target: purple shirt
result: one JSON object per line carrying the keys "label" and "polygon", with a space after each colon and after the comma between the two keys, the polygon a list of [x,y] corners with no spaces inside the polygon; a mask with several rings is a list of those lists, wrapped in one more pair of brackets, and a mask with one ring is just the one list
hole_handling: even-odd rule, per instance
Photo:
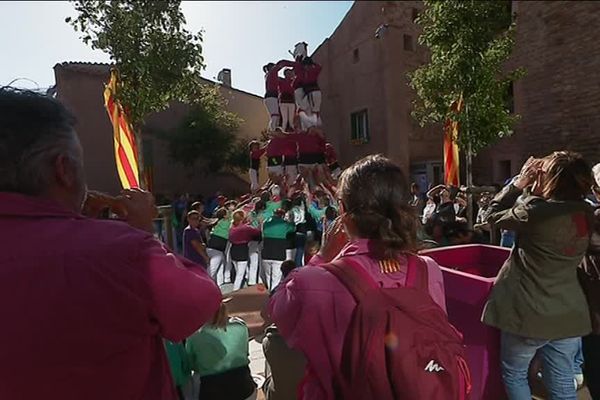
{"label": "purple shirt", "polygon": [[183,233],[183,253],[184,257],[206,268],[206,263],[203,257],[199,254],[195,248],[192,243],[193,240],[197,240],[201,243],[204,243],[201,233],[200,229],[192,228],[191,226],[187,226]]}

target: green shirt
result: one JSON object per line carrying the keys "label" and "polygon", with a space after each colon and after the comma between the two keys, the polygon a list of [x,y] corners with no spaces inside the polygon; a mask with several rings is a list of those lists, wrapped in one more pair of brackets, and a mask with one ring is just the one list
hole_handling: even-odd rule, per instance
{"label": "green shirt", "polygon": [[229,235],[229,231],[231,226],[231,220],[227,218],[226,218],[219,220],[215,226],[213,228],[211,232],[212,235],[220,237],[226,239],[228,239]]}
{"label": "green shirt", "polygon": [[322,208],[317,207],[312,204],[310,204],[308,210],[309,208],[309,212],[314,219],[318,222],[322,220],[324,215],[326,211],[326,207]]}
{"label": "green shirt", "polygon": [[295,231],[295,225],[286,221],[278,216],[273,216],[266,221],[263,226],[263,238],[278,239],[286,239],[288,234]]}
{"label": "green shirt", "polygon": [[186,340],[186,349],[191,365],[192,370],[199,374],[200,377],[214,375],[249,365],[249,335],[247,327],[243,320],[233,317],[228,322],[226,329],[219,329],[208,326],[203,327]]}
{"label": "green shirt", "polygon": [[189,362],[185,348],[182,343],[176,343],[166,340],[165,339],[164,343],[175,386],[182,387],[186,385],[190,378],[191,374]]}
{"label": "green shirt", "polygon": [[265,216],[267,219],[271,217],[274,213],[276,210],[280,209],[282,205],[281,201],[276,202],[270,201],[266,202]]}
{"label": "green shirt", "polygon": [[266,221],[265,211],[258,212],[252,211],[250,214],[249,218],[251,222],[250,223],[251,226],[255,228],[260,228],[262,223],[262,222]]}

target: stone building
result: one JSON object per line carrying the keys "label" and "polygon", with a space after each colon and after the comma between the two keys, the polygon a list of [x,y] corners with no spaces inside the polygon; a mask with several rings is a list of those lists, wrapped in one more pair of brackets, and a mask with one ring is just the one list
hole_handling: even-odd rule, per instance
{"label": "stone building", "polygon": [[402,165],[424,187],[430,182],[438,182],[442,176],[441,150],[442,136],[436,128],[420,128],[411,116],[413,92],[408,86],[407,74],[425,62],[428,56],[427,50],[417,44],[419,29],[414,21],[423,5],[418,1],[378,1],[366,2],[356,1],[333,34],[320,45],[313,54],[314,60],[323,66],[319,83],[323,92],[322,119],[328,140],[338,149],[340,160],[345,166],[368,154],[383,153]]}
{"label": "stone building", "polygon": [[[419,28],[414,21],[423,5],[420,1],[380,1],[364,2],[356,1],[333,34],[318,47],[312,57],[324,66],[320,82],[323,92],[322,118],[328,138],[338,149],[341,161],[346,165],[367,154],[383,153],[400,163],[422,187],[441,181],[442,173],[442,127],[420,128],[410,115],[414,93],[408,86],[407,74],[428,60],[428,51],[417,44]],[[512,137],[501,141],[480,154],[474,165],[475,182],[482,184],[500,183],[518,171],[523,161],[530,155],[540,156],[559,149],[570,149],[582,152],[592,162],[600,162],[600,32],[600,2],[576,1],[514,1],[511,6],[517,17],[516,46],[507,67],[523,66],[528,74],[514,85],[514,111],[522,116]]]}
{"label": "stone building", "polygon": [[[74,113],[78,120],[77,131],[85,153],[85,169],[89,188],[115,194],[121,189],[116,170],[113,142],[112,129],[104,104],[103,93],[104,85],[109,79],[110,65],[74,62],[57,64],[54,68],[55,73],[57,97]],[[211,174],[207,175],[198,170],[185,168],[169,158],[167,144],[150,133],[159,131],[166,132],[175,128],[186,115],[188,107],[176,103],[165,111],[148,116],[143,131],[143,150],[145,164],[153,169],[153,193],[170,196],[181,193],[211,195],[217,190],[232,194],[243,194],[249,186],[244,177],[228,173]],[[222,83],[220,87],[221,93],[227,101],[228,110],[237,114],[243,121],[238,132],[239,136],[243,138],[259,137],[262,130],[266,127],[268,118],[261,97],[231,87],[231,72],[225,69],[221,76]],[[205,81],[211,85],[215,82]]]}

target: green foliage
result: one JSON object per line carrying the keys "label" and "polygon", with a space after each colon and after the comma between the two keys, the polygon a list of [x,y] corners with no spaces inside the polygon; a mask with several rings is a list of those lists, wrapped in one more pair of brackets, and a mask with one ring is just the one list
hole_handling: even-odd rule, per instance
{"label": "green foliage", "polygon": [[[196,166],[196,160],[202,160],[201,168],[206,172],[214,172],[226,170],[234,170],[246,168],[248,162],[242,163],[239,156],[240,148],[245,144],[237,138],[236,133],[242,120],[235,114],[225,110],[226,102],[219,92],[219,85],[199,84],[189,100],[190,110],[188,114],[176,129],[170,132],[166,132],[161,135],[168,143],[171,158],[189,168]],[[246,150],[245,150],[245,159],[249,158]]]}
{"label": "green foliage", "polygon": [[184,28],[185,19],[180,9],[180,1],[124,0],[83,0],[72,2],[78,15],[75,19],[66,18],[66,22],[72,25],[75,30],[81,33],[81,39],[94,49],[98,49],[108,53],[119,71],[121,84],[118,96],[128,113],[134,127],[139,126],[147,114],[164,110],[173,100],[180,100],[188,96],[195,88],[204,65],[202,53],[202,32],[192,34]]}
{"label": "green foliage", "polygon": [[[515,26],[508,1],[490,0],[481,1],[469,0],[425,0],[425,9],[416,22],[424,28],[418,42],[429,47],[432,61],[410,74],[411,86],[418,93],[418,100],[414,102],[413,116],[423,125],[433,123],[442,123],[449,118],[459,122],[460,132],[456,142],[464,149],[470,144],[474,153],[489,145],[499,138],[510,135],[518,116],[510,114],[507,104],[507,95],[512,81],[520,78],[525,72],[521,69],[507,71],[503,66],[513,49]],[[462,96],[464,101],[463,112],[456,114],[449,109],[452,102],[458,100]]]}
{"label": "green foliage", "polygon": [[226,167],[230,170],[240,172],[247,172],[250,166],[249,151],[248,147],[250,142],[248,139],[238,139],[232,147],[230,152],[228,155]]}

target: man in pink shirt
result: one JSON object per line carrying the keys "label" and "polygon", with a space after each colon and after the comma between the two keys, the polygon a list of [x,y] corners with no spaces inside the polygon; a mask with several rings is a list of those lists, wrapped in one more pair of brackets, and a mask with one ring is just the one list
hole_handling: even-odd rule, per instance
{"label": "man in pink shirt", "polygon": [[0,313],[3,321],[0,340],[0,399],[95,400],[176,400],[176,396],[163,345],[163,338],[180,342],[213,317],[221,302],[221,292],[202,268],[173,254],[153,237],[152,221],[156,211],[152,195],[139,190],[124,191],[122,201],[124,222],[89,219],[79,213],[86,194],[82,150],[74,129],[75,119],[57,100],[34,93],[2,88],[0,92],[0,244]]}

